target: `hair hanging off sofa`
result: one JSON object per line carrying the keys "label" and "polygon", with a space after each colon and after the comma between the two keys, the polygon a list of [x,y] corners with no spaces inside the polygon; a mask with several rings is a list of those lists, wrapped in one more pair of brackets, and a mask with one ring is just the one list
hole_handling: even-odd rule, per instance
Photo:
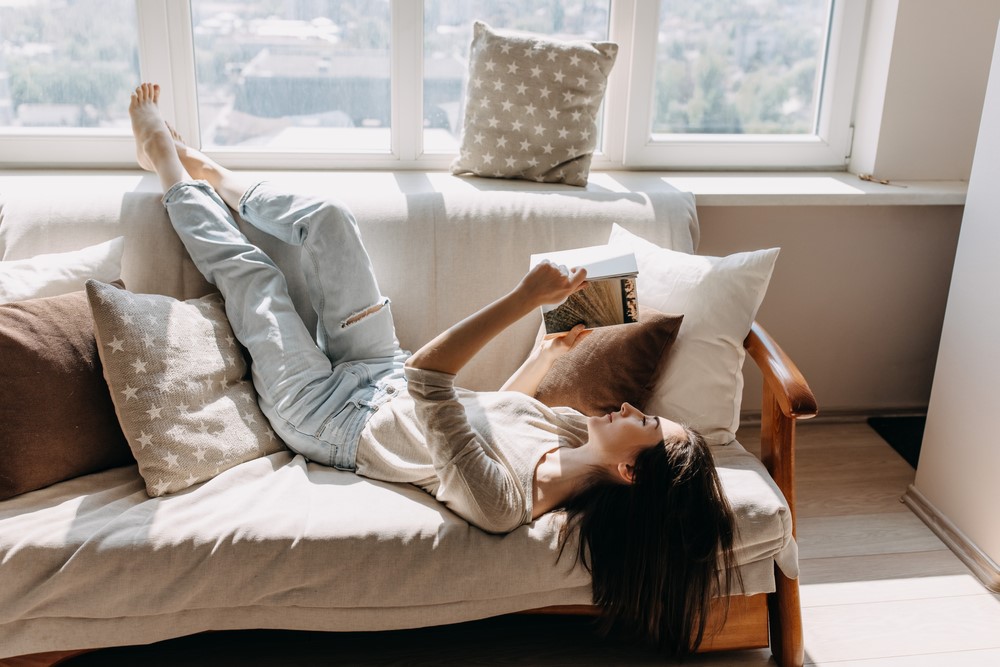
{"label": "hair hanging off sofa", "polygon": [[724,494],[710,451],[701,435],[686,427],[687,438],[663,442],[640,453],[636,459],[632,484],[622,484],[596,469],[586,489],[566,503],[568,519],[562,534],[560,556],[574,530],[579,532],[578,557],[592,575],[593,598],[601,610],[600,631],[605,634],[640,640],[680,658],[697,650],[706,635],[712,598],[717,596],[724,607],[718,626],[724,625],[733,576],[743,588],[734,553],[736,530],[735,516]]}

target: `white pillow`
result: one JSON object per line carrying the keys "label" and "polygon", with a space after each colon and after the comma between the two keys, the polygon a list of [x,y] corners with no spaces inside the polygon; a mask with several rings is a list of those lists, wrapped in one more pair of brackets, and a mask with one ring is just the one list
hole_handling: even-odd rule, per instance
{"label": "white pillow", "polygon": [[683,314],[684,320],[675,343],[669,352],[665,368],[645,411],[686,424],[702,433],[709,444],[725,444],[732,441],[738,428],[743,386],[742,365],[745,358],[743,343],[763,299],[779,252],[778,248],[739,253],[724,257],[697,256],[662,248],[635,235],[615,223],[608,243],[635,251],[639,270],[638,283],[638,304],[666,313]]}
{"label": "white pillow", "polygon": [[124,246],[123,236],[75,251],[37,255],[33,258],[0,262],[0,304],[36,298],[56,296],[82,290],[88,278],[110,283],[120,277],[122,257]]}

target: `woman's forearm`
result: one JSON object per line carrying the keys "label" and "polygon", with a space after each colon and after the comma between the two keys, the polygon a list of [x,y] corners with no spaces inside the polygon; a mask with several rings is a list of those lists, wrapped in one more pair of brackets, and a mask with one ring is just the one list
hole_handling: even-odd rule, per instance
{"label": "woman's forearm", "polygon": [[502,391],[517,391],[534,397],[542,380],[551,368],[554,360],[551,356],[542,354],[540,349],[536,347],[521,366],[514,372],[501,388]]}
{"label": "woman's forearm", "polygon": [[512,291],[448,329],[420,348],[407,362],[407,366],[453,374],[457,374],[479,350],[506,328],[542,305],[561,303],[569,295],[580,288],[586,278],[586,271],[577,267],[571,270],[543,261],[531,269]]}
{"label": "woman's forearm", "polygon": [[478,351],[505,329],[532,311],[537,306],[526,302],[515,291],[505,295],[437,336],[414,353],[407,361],[407,365],[412,367],[455,374],[464,367]]}
{"label": "woman's forearm", "polygon": [[500,390],[518,391],[531,396],[535,395],[540,384],[557,359],[570,351],[591,332],[583,324],[579,324],[563,334],[553,337],[544,337],[532,351],[524,362],[512,375]]}

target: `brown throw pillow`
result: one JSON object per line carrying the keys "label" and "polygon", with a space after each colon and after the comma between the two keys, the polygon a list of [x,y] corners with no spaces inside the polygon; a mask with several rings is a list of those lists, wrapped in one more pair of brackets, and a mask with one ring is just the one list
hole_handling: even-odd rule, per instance
{"label": "brown throw pillow", "polygon": [[134,462],[116,417],[108,388],[104,380],[93,331],[93,320],[85,292],[79,292],[0,305],[0,475],[0,500],[89,473]]}
{"label": "brown throw pillow", "polygon": [[617,410],[626,401],[643,411],[665,365],[667,354],[678,333],[684,315],[668,315],[640,306],[638,323],[611,326],[595,329],[571,351],[559,359],[548,372],[538,387],[535,397],[546,405],[571,407],[588,416],[597,416]]}

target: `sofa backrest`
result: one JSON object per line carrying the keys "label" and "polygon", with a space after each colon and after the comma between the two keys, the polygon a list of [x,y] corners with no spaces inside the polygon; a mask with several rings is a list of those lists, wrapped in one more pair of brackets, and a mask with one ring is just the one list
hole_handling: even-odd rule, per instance
{"label": "sofa backrest", "polygon": [[[332,194],[354,211],[384,294],[392,300],[399,339],[404,348],[413,349],[514,286],[527,268],[530,254],[606,243],[614,222],[659,245],[686,252],[696,250],[698,231],[693,195],[667,189],[641,192],[451,177],[417,180],[374,173],[313,175],[307,180],[280,173],[272,178],[301,189]],[[113,174],[0,176],[0,260],[20,259],[44,253],[74,250],[118,236],[126,236],[121,275],[128,289],[185,298],[199,297],[213,289],[198,272],[171,227],[152,177]],[[492,343],[464,370],[458,382],[471,389],[495,389],[517,368],[534,343],[540,317],[526,318]],[[265,249],[285,272],[296,305],[310,329],[316,318],[308,303],[299,264],[299,251],[240,223],[248,237]]]}

